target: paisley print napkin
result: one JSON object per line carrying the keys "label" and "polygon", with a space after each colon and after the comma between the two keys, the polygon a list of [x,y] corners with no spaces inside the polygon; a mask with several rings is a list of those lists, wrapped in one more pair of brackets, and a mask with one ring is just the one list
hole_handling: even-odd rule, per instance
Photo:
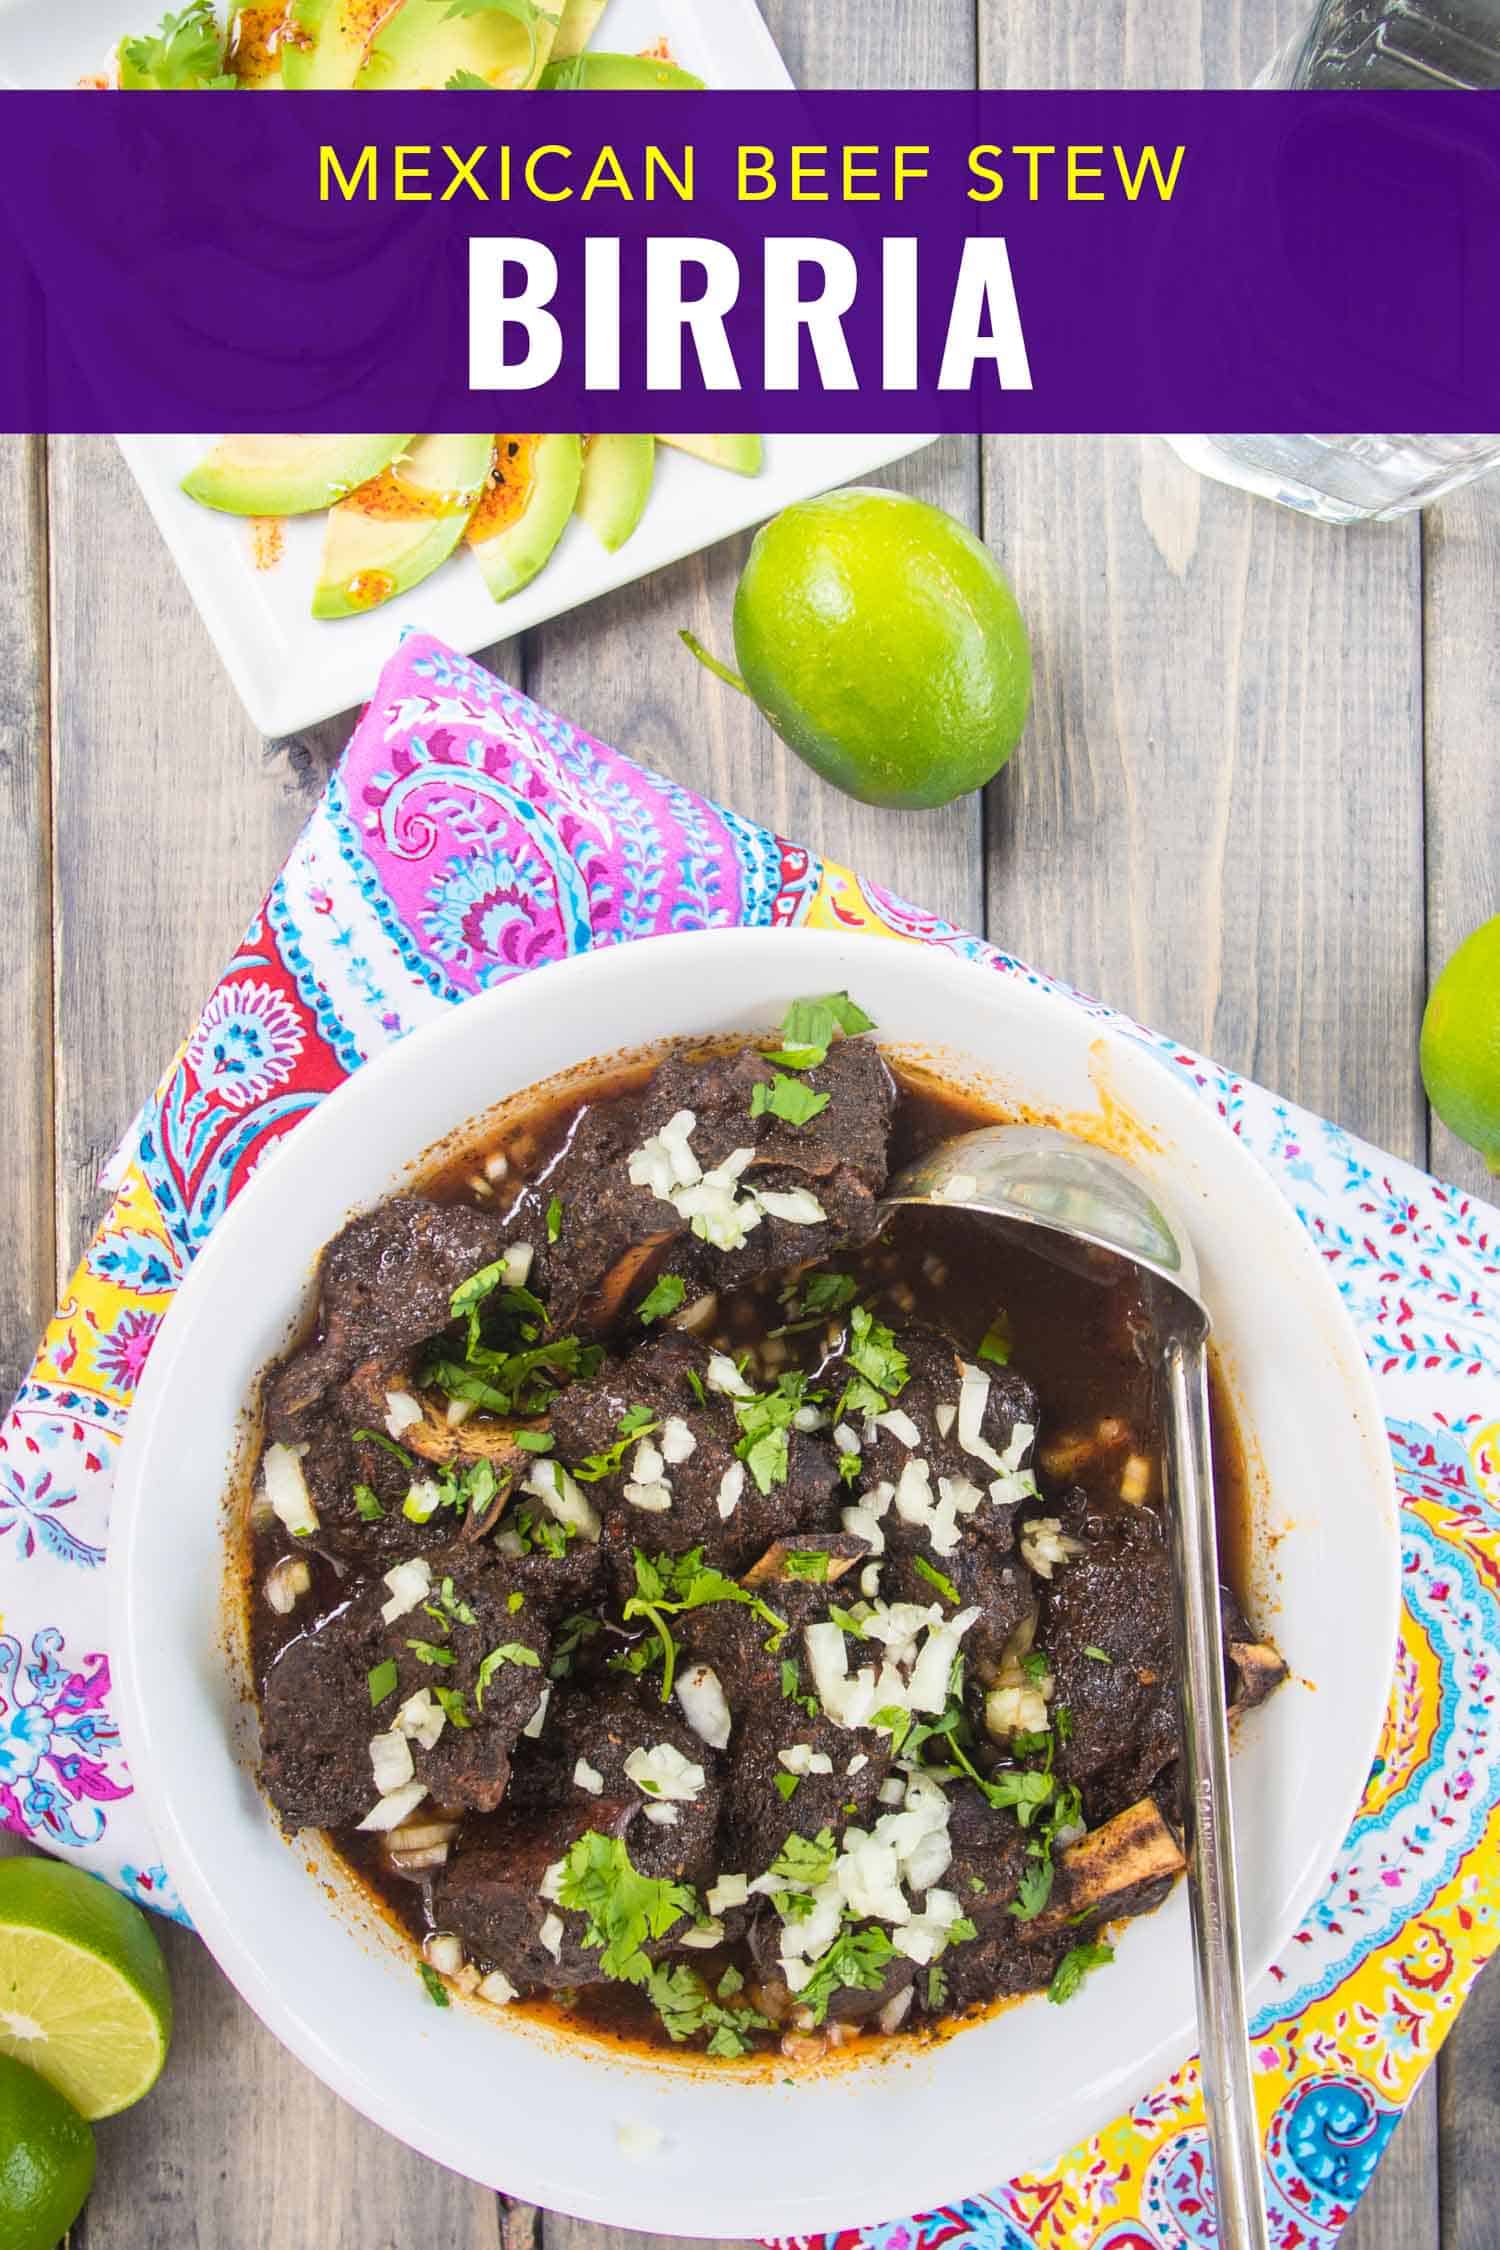
{"label": "paisley print napkin", "polygon": [[[372,1053],[475,991],[587,947],[715,924],[830,926],[943,947],[988,974],[1048,982],[1022,963],[613,752],[427,636],[412,635],[397,652],[302,838],[110,1171],[113,1200],[0,1435],[0,1818],[169,1914],[180,1910],[137,1805],[111,1706],[104,1595],[110,1480],[133,1393],[179,1278],[230,1199],[306,1112]],[[1275,1996],[1254,2025],[1277,2250],[1321,2250],[1335,2240],[1492,1943],[1500,1893],[1495,1681],[1500,1639],[1500,1214],[1137,1026],[1126,1028],[1158,1051],[1266,1167],[1318,1245],[1361,1333],[1380,1389],[1403,1503],[1404,1631],[1384,1738],[1360,1811],[1323,1895],[1277,1966]],[[833,2238],[837,2250],[930,2250],[952,2241],[1012,2250],[1171,2250],[1215,2241],[1197,2071],[1190,2065],[1048,2171],[942,2212]]]}

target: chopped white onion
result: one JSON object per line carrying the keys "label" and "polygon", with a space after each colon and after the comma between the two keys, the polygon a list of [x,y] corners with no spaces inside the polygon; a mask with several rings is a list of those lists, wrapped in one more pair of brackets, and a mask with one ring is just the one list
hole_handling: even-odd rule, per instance
{"label": "chopped white onion", "polygon": [[770,1216],[792,1224],[809,1225],[824,1223],[827,1215],[821,1203],[809,1190],[799,1188],[786,1191],[761,1190],[756,1194],[759,1205]]}
{"label": "chopped white onion", "polygon": [[422,1406],[411,1392],[404,1390],[396,1390],[385,1393],[386,1408],[385,1425],[390,1437],[399,1440],[405,1430],[424,1419]]}
{"label": "chopped white onion", "polygon": [[541,1736],[545,1722],[552,1691],[550,1682],[542,1688],[538,1703],[531,1717],[521,1731],[525,1738],[535,1740]]}
{"label": "chopped white onion", "polygon": [[674,1114],[656,1135],[652,1136],[629,1156],[627,1170],[631,1184],[649,1187],[658,1200],[671,1201],[674,1191],[701,1179],[701,1167],[690,1146],[690,1138],[697,1121],[694,1113],[684,1110]]}
{"label": "chopped white onion", "polygon": [[867,1599],[875,1599],[879,1595],[881,1579],[879,1562],[871,1562],[861,1570],[859,1582],[861,1594]]}
{"label": "chopped white onion", "polygon": [[778,1761],[788,1772],[800,1777],[812,1774],[832,1774],[832,1758],[825,1752],[816,1751],[810,1743],[800,1741],[778,1751]]}
{"label": "chopped white onion", "polygon": [[556,1903],[560,1900],[562,1887],[566,1878],[567,1864],[565,1859],[558,1859],[545,1869],[538,1887],[538,1896],[547,1902]]}
{"label": "chopped white onion", "polygon": [[876,1426],[890,1432],[908,1451],[915,1451],[921,1441],[921,1434],[917,1424],[904,1410],[897,1408],[876,1416]]}
{"label": "chopped white onion", "polygon": [[594,1796],[601,1796],[604,1786],[602,1773],[588,1762],[586,1758],[580,1756],[576,1762],[572,1777],[575,1786]]}
{"label": "chopped white onion", "polygon": [[399,1563],[384,1574],[384,1582],[390,1592],[390,1598],[381,1608],[382,1623],[392,1624],[426,1600],[431,1592],[431,1568],[424,1557],[416,1557]]}
{"label": "chopped white onion", "polygon": [[1081,1543],[1063,1534],[1060,1519],[1053,1517],[1039,1517],[1031,1520],[1022,1531],[1020,1539],[1021,1554],[1028,1567],[1038,1576],[1050,1581],[1055,1567],[1083,1551]]}
{"label": "chopped white onion", "polygon": [[308,1564],[299,1556],[281,1557],[268,1572],[263,1587],[264,1598],[275,1614],[282,1616],[290,1615],[301,1597],[311,1587],[311,1574]]}
{"label": "chopped white onion", "polygon": [[543,1457],[535,1462],[522,1483],[523,1491],[540,1500],[555,1519],[593,1543],[598,1543],[603,1525],[598,1512],[560,1461],[553,1457]]}
{"label": "chopped white onion", "polygon": [[679,1809],[674,1803],[654,1803],[645,1806],[645,1818],[656,1825],[667,1827],[677,1826],[679,1819]]}
{"label": "chopped white onion", "polygon": [[527,1242],[517,1242],[506,1250],[501,1261],[501,1278],[505,1287],[516,1289],[523,1288],[527,1283],[534,1261],[535,1253],[533,1245]]}
{"label": "chopped white onion", "polygon": [[860,1752],[854,1755],[848,1762],[845,1769],[846,1776],[853,1777],[865,1769],[870,1762],[867,1754]]}
{"label": "chopped white onion", "polygon": [[730,1709],[717,1673],[706,1663],[692,1663],[678,1675],[676,1694],[687,1724],[698,1737],[712,1748],[723,1749],[729,1743],[732,1723]]}
{"label": "chopped white onion", "polygon": [[721,1874],[705,1894],[705,1901],[711,1914],[718,1915],[747,1903],[750,1888],[746,1875],[739,1873]]}
{"label": "chopped white onion", "polygon": [[886,1549],[885,1535],[878,1519],[865,1505],[851,1505],[842,1509],[841,1520],[845,1531],[864,1540],[874,1556],[882,1555]]}
{"label": "chopped white onion", "polygon": [[453,1932],[433,1932],[424,1942],[422,1950],[429,1964],[442,1975],[454,1976],[464,1965],[465,1957],[462,1942]]}
{"label": "chopped white onion", "polygon": [[442,1503],[443,1493],[438,1483],[429,1477],[414,1481],[409,1487],[402,1506],[402,1513],[408,1520],[420,1524],[429,1522]]}
{"label": "chopped white onion", "polygon": [[654,1513],[665,1513],[671,1511],[673,1495],[670,1486],[663,1482],[644,1484],[632,1481],[626,1483],[623,1489],[623,1496],[627,1504],[643,1512]]}
{"label": "chopped white onion", "polygon": [[1050,1725],[1047,1698],[1041,1691],[1041,1685],[1029,1683],[1022,1686],[1001,1686],[990,1691],[986,1698],[984,1714],[986,1730],[995,1739],[1005,1739],[1017,1731],[1042,1732]]}
{"label": "chopped white onion", "polygon": [[940,1436],[945,1439],[951,1435],[957,1418],[958,1408],[956,1402],[941,1402],[936,1407],[934,1413],[935,1424]]}
{"label": "chopped white onion", "polygon": [[261,1464],[265,1496],[273,1512],[286,1530],[294,1536],[306,1536],[318,1530],[319,1520],[301,1465],[302,1448],[279,1443],[269,1447]]}
{"label": "chopped white onion", "polygon": [[878,2027],[883,2034],[892,2035],[899,2029],[912,2007],[914,1998],[914,1985],[908,1984],[891,1999],[880,2011],[876,2019]]}
{"label": "chopped white onion", "polygon": [[725,1931],[722,1921],[711,1919],[679,1934],[675,1942],[687,1948],[708,1950],[723,1942]]}
{"label": "chopped white onion", "polygon": [[382,1798],[390,1796],[410,1783],[414,1776],[414,1763],[410,1743],[402,1732],[393,1729],[370,1738],[368,1748],[376,1792]]}
{"label": "chopped white onion", "polygon": [[905,1781],[898,1775],[892,1775],[882,1782],[877,1793],[878,1801],[886,1806],[896,1806],[904,1803],[905,1793]]}
{"label": "chopped white onion", "polygon": [[434,1697],[430,1688],[424,1686],[406,1698],[396,1713],[394,1725],[398,1733],[415,1741],[426,1751],[434,1748],[446,1724],[446,1713]]}
{"label": "chopped white onion", "polygon": [[[679,1466],[689,1458],[697,1448],[697,1438],[688,1423],[682,1417],[670,1417],[665,1421],[660,1438],[660,1455],[666,1466]],[[642,1475],[639,1453],[636,1462],[636,1475]]]}
{"label": "chopped white onion", "polygon": [[717,1496],[717,1506],[721,1519],[727,1521],[733,1514],[744,1492],[746,1481],[746,1468],[743,1461],[735,1460],[725,1472],[720,1481]]}
{"label": "chopped white onion", "polygon": [[372,1809],[358,1824],[360,1830],[366,1832],[386,1832],[395,1829],[424,1799],[428,1793],[424,1784],[414,1780],[403,1788],[381,1798]]}
{"label": "chopped white onion", "polygon": [[832,1434],[836,1448],[842,1454],[852,1454],[857,1455],[862,1451],[859,1439],[852,1427],[847,1421],[841,1421],[834,1426]]}
{"label": "chopped white onion", "polygon": [[910,1707],[914,1712],[939,1713],[947,1703],[948,1684],[961,1639],[982,1614],[977,1606],[973,1606],[932,1627],[911,1671],[909,1693]]}
{"label": "chopped white onion", "polygon": [[624,1761],[624,1773],[650,1798],[657,1801],[692,1802],[700,1796],[707,1782],[703,1765],[689,1760],[670,1742],[663,1741],[648,1749],[637,1747]]}
{"label": "chopped white onion", "polygon": [[506,1178],[510,1168],[509,1161],[504,1152],[498,1150],[491,1153],[485,1161],[483,1168],[485,1178],[492,1184]]}
{"label": "chopped white onion", "polygon": [[638,1484],[649,1485],[661,1482],[665,1467],[664,1456],[658,1447],[644,1438],[635,1451],[632,1469],[633,1480]]}
{"label": "chopped white onion", "polygon": [[494,2005],[508,2005],[518,1997],[518,1990],[501,1970],[493,1970],[482,1978],[477,1988],[479,1997]]}
{"label": "chopped white onion", "polygon": [[808,1405],[796,1410],[792,1418],[792,1427],[805,1434],[812,1433],[824,1426],[825,1418],[816,1407]]}
{"label": "chopped white onion", "polygon": [[733,1360],[725,1353],[714,1353],[710,1358],[704,1379],[707,1388],[731,1397],[749,1398],[754,1395],[752,1387],[746,1380]]}
{"label": "chopped white onion", "polygon": [[997,1473],[1006,1473],[1007,1464],[983,1436],[981,1427],[991,1388],[991,1378],[980,1368],[962,1362],[962,1378],[957,1419],[958,1442],[964,1451],[983,1462]]}
{"label": "chopped white onion", "polygon": [[472,1415],[476,1410],[476,1402],[466,1399],[456,1398],[450,1401],[445,1419],[450,1427],[461,1427]]}
{"label": "chopped white onion", "polygon": [[562,1941],[565,1933],[565,1927],[560,1916],[554,1912],[548,1914],[541,1923],[537,1933],[539,1943],[550,1953],[554,1960],[560,1962]]}

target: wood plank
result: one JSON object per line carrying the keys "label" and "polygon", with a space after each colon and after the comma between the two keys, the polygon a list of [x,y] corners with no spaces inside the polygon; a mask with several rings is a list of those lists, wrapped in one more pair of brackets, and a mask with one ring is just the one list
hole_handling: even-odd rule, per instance
{"label": "wood plank", "polygon": [[[1454,949],[1471,930],[1500,911],[1500,874],[1493,845],[1500,830],[1500,771],[1490,749],[1500,670],[1491,623],[1500,553],[1494,482],[1454,497],[1424,519],[1426,699],[1427,954],[1428,988]],[[1493,2181],[1500,2156],[1500,1979],[1491,1968],[1482,1975],[1439,2059],[1442,2250],[1488,2250],[1496,2235]],[[1500,1187],[1479,1156],[1432,1116],[1430,1123],[1431,1164],[1436,1173],[1493,1201],[1500,1200]]]}
{"label": "wood plank", "polygon": [[51,845],[45,455],[39,439],[0,436],[0,640],[0,896],[5,900],[7,973],[0,983],[0,1048],[12,1065],[0,1077],[0,1205],[8,1219],[6,1258],[0,1262],[0,1396],[7,1405],[28,1366],[42,1325],[53,1306],[51,970]]}
{"label": "wood plank", "polygon": [[[64,438],[51,447],[55,666],[62,688],[54,717],[57,894],[59,1279],[100,1209],[96,1171],[191,1020],[301,823],[331,745],[330,729],[267,754],[242,712],[112,443]],[[86,2219],[87,2250],[137,2250],[146,2233],[165,2250],[245,2250],[248,2243],[440,2243],[461,2250],[497,2250],[500,2220],[493,2197],[430,2164],[355,2115],[274,2044],[234,1994],[197,1940],[167,1931],[179,2023],[165,2079],[152,2098],[102,2131],[99,2179]]]}

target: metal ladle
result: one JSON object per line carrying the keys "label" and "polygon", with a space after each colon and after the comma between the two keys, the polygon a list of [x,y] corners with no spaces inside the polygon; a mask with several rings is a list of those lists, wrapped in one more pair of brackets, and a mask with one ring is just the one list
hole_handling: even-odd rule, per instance
{"label": "metal ladle", "polygon": [[1268,2241],[1246,2016],[1234,1850],[1206,1348],[1211,1321],[1199,1294],[1197,1263],[1187,1232],[1164,1211],[1157,1193],[1123,1161],[1049,1127],[987,1127],[946,1141],[904,1169],[887,1189],[886,1208],[925,1207],[985,1216],[1026,1231],[1034,1249],[1067,1265],[1098,1271],[1093,1252],[1108,1251],[1153,1278],[1151,1351],[1165,1406],[1167,1526],[1174,1587],[1179,1712],[1187,1787],[1186,1850],[1193,1933],[1201,2073],[1214,2171],[1217,2239],[1223,2250],[1267,2250]]}

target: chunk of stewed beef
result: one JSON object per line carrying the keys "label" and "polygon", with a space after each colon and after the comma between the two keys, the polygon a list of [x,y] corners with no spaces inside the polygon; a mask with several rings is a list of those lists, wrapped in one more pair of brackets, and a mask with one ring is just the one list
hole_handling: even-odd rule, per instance
{"label": "chunk of stewed beef", "polygon": [[[1176,1754],[1177,1732],[1173,1677],[1173,1610],[1169,1563],[1159,1518],[1154,1509],[1120,1502],[1092,1502],[1079,1490],[1030,1520],[1022,1544],[1049,1559],[1051,1576],[1041,1579],[1037,1645],[1045,1654],[1054,1681],[1053,1702],[1071,1713],[1070,1735],[1057,1749],[1057,1771],[1082,1791],[1085,1815],[1091,1827],[1145,1795]],[[1076,1544],[1076,1552],[1058,1556],[1046,1527],[1054,1524],[1061,1540]]]}
{"label": "chunk of stewed beef", "polygon": [[[878,1198],[885,1182],[895,1083],[877,1049],[862,1040],[844,1040],[814,1069],[796,1074],[798,1085],[829,1100],[805,1125],[792,1125],[764,1105],[779,1073],[757,1050],[668,1058],[635,1100],[588,1113],[546,1184],[560,1205],[559,1237],[547,1256],[550,1316],[556,1330],[602,1334],[642,1297],[663,1269],[674,1271],[694,1294],[705,1288],[733,1288],[759,1274],[818,1260],[872,1238],[878,1227]],[[649,1147],[683,1117],[682,1142],[701,1175],[729,1165],[735,1180],[724,1201],[741,1207],[739,1220],[717,1227],[630,1173],[649,1169]],[[743,1242],[726,1247],[726,1237],[744,1231]]]}
{"label": "chunk of stewed beef", "polygon": [[378,1579],[284,1648],[267,1673],[262,1698],[262,1781],[287,1827],[340,1827],[360,1822],[375,1808],[379,1793],[371,1739],[398,1733],[409,1747],[412,1775],[436,1804],[489,1809],[503,1798],[515,1742],[538,1708],[546,1680],[552,1641],[540,1611],[496,1559],[463,1544],[396,1566],[396,1585]]}
{"label": "chunk of stewed beef", "polygon": [[279,1369],[267,1393],[268,1424],[273,1438],[305,1435],[302,1417],[364,1360],[395,1361],[448,1326],[452,1293],[500,1254],[500,1225],[493,1212],[411,1196],[397,1196],[350,1222],[325,1249],[319,1266],[317,1336]]}
{"label": "chunk of stewed beef", "polygon": [[[461,1936],[470,1951],[499,1967],[520,1987],[564,1988],[600,1981],[600,1948],[588,1945],[588,1918],[559,1899],[558,1868],[587,1834],[623,1844],[631,1866],[641,1877],[689,1886],[696,1895],[712,1881],[722,1798],[718,1757],[650,1693],[625,1678],[591,1690],[555,1694],[539,1744],[539,1760],[560,1801],[539,1812],[531,1802],[465,1827],[462,1848],[437,1885],[434,1909],[440,1924]],[[675,1954],[696,1916],[684,1910],[678,1922],[644,1948],[654,1961]],[[534,1775],[528,1795],[541,1794]]]}
{"label": "chunk of stewed beef", "polygon": [[[625,1360],[610,1361],[589,1381],[574,1384],[558,1397],[551,1419],[558,1456],[570,1471],[590,1471],[614,1452],[620,1464],[586,1486],[603,1518],[603,1541],[624,1593],[634,1590],[633,1550],[677,1555],[707,1544],[720,1568],[733,1572],[750,1566],[778,1535],[834,1519],[838,1477],[831,1449],[819,1436],[789,1429],[785,1470],[762,1492],[754,1472],[735,1452],[742,1435],[733,1400],[720,1386],[738,1377],[734,1366],[685,1333],[654,1334]],[[622,1421],[643,1411],[654,1426],[620,1449]]]}

